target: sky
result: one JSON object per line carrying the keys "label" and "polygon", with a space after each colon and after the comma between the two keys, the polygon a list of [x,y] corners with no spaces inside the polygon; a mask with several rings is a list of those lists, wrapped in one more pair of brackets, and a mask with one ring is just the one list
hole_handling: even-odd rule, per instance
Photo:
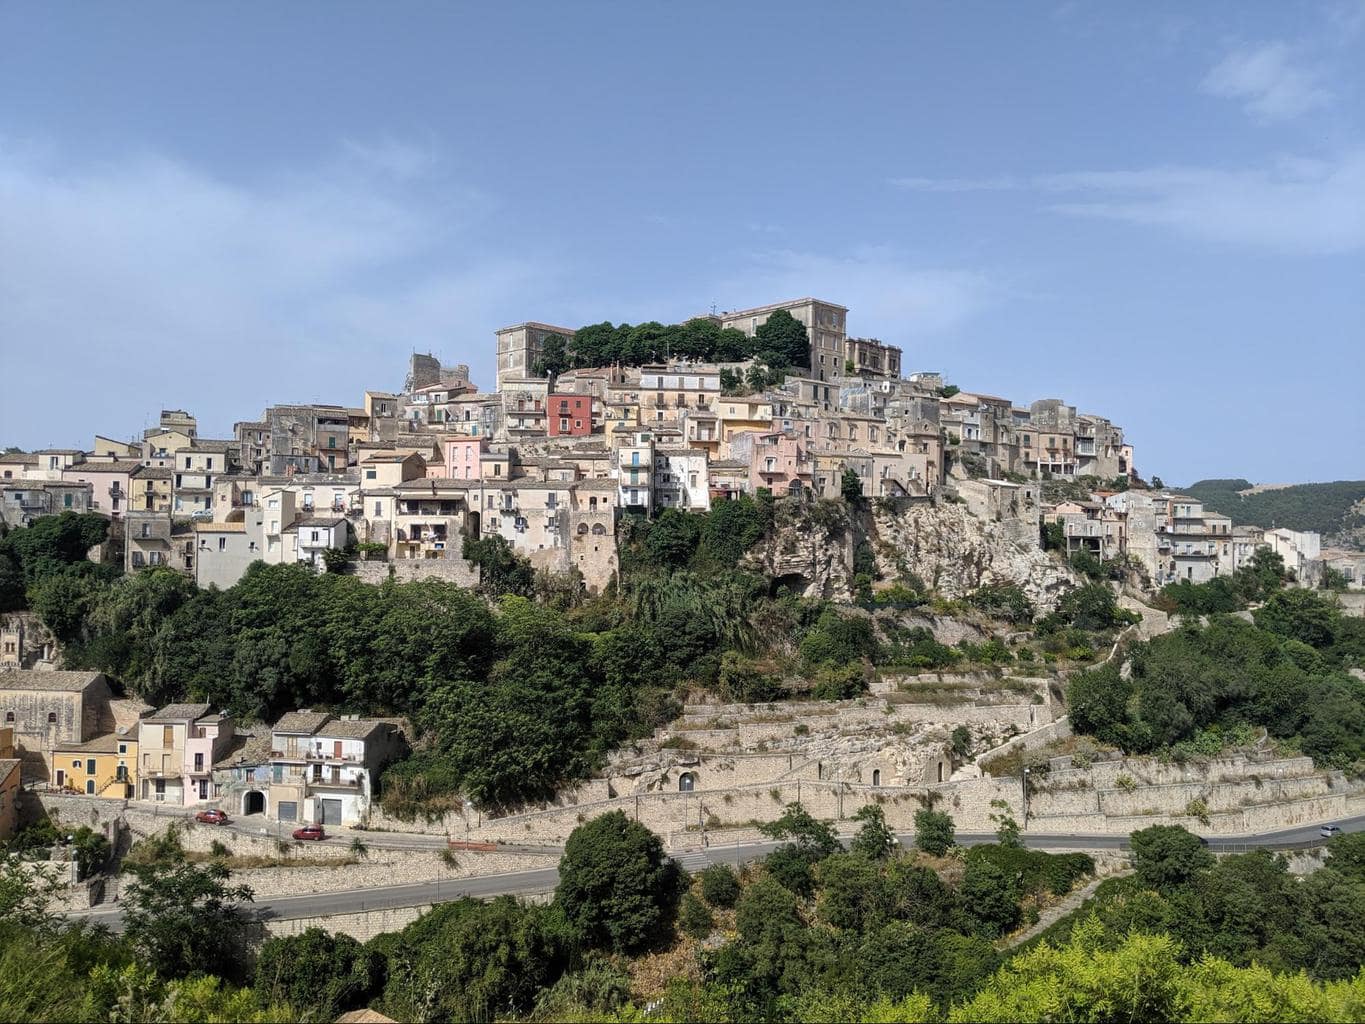
{"label": "sky", "polygon": [[562,325],[679,319],[809,295],[848,305],[848,331],[902,346],[905,371],[936,370],[961,387],[1027,401],[1054,396],[1123,425],[1142,474],[1185,483],[1210,476],[1281,482],[1365,477],[1365,2],[1037,3],[498,3],[85,4],[0,2],[0,447],[90,446],[94,435],[137,436],[167,406],[195,412],[204,436],[222,436],[276,402],[361,403],[364,389],[398,389],[414,350],[468,365],[484,390],[493,387],[495,329],[530,319]]}

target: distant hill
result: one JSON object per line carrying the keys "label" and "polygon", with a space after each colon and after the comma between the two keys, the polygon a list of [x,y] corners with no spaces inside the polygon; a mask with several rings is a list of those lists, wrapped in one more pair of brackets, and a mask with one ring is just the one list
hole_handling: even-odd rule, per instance
{"label": "distant hill", "polygon": [[1365,547],[1365,481],[1341,481],[1281,486],[1259,489],[1246,479],[1209,479],[1183,488],[1183,492],[1201,500],[1207,508],[1231,517],[1234,523],[1315,531],[1324,535],[1325,542]]}

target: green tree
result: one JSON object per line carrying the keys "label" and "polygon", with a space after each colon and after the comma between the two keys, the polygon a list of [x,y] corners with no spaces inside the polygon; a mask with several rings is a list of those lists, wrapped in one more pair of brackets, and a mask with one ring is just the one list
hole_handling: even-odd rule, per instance
{"label": "green tree", "polygon": [[772,877],[791,890],[802,895],[810,895],[816,886],[812,868],[823,859],[842,850],[839,840],[830,826],[814,818],[798,803],[790,803],[777,820],[759,826],[759,831],[769,838],[787,841],[765,859],[765,867]]}
{"label": "green tree", "polygon": [[819,888],[818,913],[823,921],[835,928],[861,932],[878,918],[885,902],[882,878],[876,862],[856,853],[836,853],[822,860],[818,867]]}
{"label": "green tree", "polygon": [[212,965],[215,972],[227,978],[240,978],[244,967],[247,920],[241,906],[253,897],[249,886],[229,886],[230,871],[217,861],[200,866],[187,862],[181,854],[159,860],[124,866],[132,873],[132,881],[123,887],[122,903],[125,936],[141,962],[155,968],[164,978],[181,978],[204,970],[205,965]]}
{"label": "green tree", "polygon": [[954,843],[955,829],[953,819],[949,814],[928,809],[922,809],[914,815],[915,833],[915,841],[917,848],[933,856],[943,856]]}
{"label": "green tree", "polygon": [[543,339],[541,354],[532,366],[532,373],[539,377],[558,376],[571,367],[571,361],[568,351],[568,343],[564,336],[552,332]]}
{"label": "green tree", "polygon": [[709,936],[714,927],[714,917],[711,911],[703,901],[693,893],[687,892],[683,897],[679,906],[678,919],[679,925],[685,934],[699,941]]}
{"label": "green tree", "polygon": [[559,869],[560,879],[555,895],[556,903],[587,946],[625,951],[638,949],[659,938],[678,901],[681,873],[676,863],[665,855],[659,837],[643,826],[628,819],[620,810],[599,816],[575,829],[567,841]]}
{"label": "green tree", "polygon": [[767,320],[756,329],[754,337],[755,354],[760,360],[777,369],[785,369],[789,367],[807,367],[811,365],[809,340],[806,326],[796,319],[787,310],[777,310],[769,316]]}
{"label": "green tree", "polygon": [[844,500],[851,505],[856,505],[862,502],[864,495],[862,484],[858,474],[850,468],[844,468],[841,478],[841,494]]}
{"label": "green tree", "polygon": [[529,560],[515,553],[508,541],[497,534],[477,540],[466,534],[462,543],[462,557],[480,570],[480,591],[493,596],[513,595],[527,597],[532,595],[534,587],[534,571]]}
{"label": "green tree", "polygon": [[1186,884],[1199,873],[1213,866],[1214,858],[1200,839],[1181,826],[1175,825],[1156,825],[1132,833],[1129,842],[1133,863],[1137,877],[1143,885],[1161,892],[1167,892]]}
{"label": "green tree", "polygon": [[1310,590],[1302,589],[1289,589],[1275,592],[1266,601],[1264,605],[1253,613],[1256,625],[1271,632],[1296,640],[1316,648],[1325,648],[1333,643],[1339,624],[1339,613],[1332,599]]}
{"label": "green tree", "polygon": [[704,869],[700,874],[702,895],[708,903],[715,907],[728,908],[734,906],[741,892],[741,887],[733,869],[724,864],[713,864]]}
{"label": "green tree", "polygon": [[299,934],[268,939],[260,948],[255,971],[255,988],[269,1002],[293,1004],[303,1015],[302,1019],[330,1022],[343,1012],[365,1005],[379,986],[381,965],[377,956],[350,936],[329,933],[320,928],[311,927]]}
{"label": "green tree", "polygon": [[1021,894],[1018,881],[990,860],[978,859],[969,862],[960,887],[961,896],[966,912],[973,921],[978,934],[990,938],[1005,934],[1017,924],[1020,916],[1019,902]]}
{"label": "green tree", "polygon": [[897,844],[896,836],[886,824],[884,811],[880,805],[875,803],[862,806],[854,815],[854,820],[862,823],[850,844],[850,851],[871,860],[885,859],[895,848]]}

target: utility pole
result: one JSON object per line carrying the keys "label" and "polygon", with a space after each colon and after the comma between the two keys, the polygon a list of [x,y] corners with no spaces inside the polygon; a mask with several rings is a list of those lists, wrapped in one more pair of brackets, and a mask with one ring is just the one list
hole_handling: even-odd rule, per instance
{"label": "utility pole", "polygon": [[1029,791],[1028,789],[1030,768],[1024,766],[1022,776],[1022,793],[1023,801],[1022,805],[1023,813],[1022,829],[1026,829],[1028,821],[1028,801]]}

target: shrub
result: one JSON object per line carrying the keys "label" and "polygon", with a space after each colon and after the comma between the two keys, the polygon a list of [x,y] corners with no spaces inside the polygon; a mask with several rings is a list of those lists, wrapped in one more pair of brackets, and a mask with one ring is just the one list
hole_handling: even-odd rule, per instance
{"label": "shrub", "polygon": [[925,852],[935,856],[943,856],[954,843],[955,826],[952,817],[946,813],[924,809],[917,812],[914,817],[916,846]]}
{"label": "shrub", "polygon": [[714,928],[714,918],[711,911],[703,901],[694,894],[689,892],[683,896],[679,908],[678,920],[681,928],[685,934],[699,941],[706,938]]}
{"label": "shrub", "polygon": [[727,865],[714,863],[700,873],[701,891],[704,898],[711,906],[726,908],[733,907],[739,897],[741,889],[739,881],[733,870]]}

